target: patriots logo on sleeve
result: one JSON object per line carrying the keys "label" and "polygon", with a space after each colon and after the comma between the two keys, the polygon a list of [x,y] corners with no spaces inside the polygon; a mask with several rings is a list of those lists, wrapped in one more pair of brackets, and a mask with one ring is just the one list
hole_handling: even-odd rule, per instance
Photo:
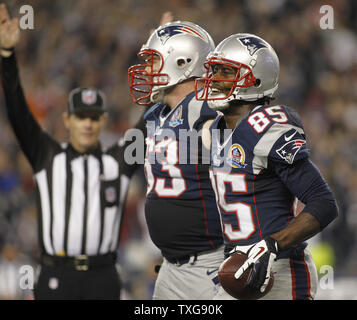
{"label": "patriots logo on sleeve", "polygon": [[164,44],[165,44],[168,39],[175,35],[180,34],[188,34],[199,37],[205,40],[203,36],[196,31],[189,27],[182,25],[175,25],[173,26],[168,26],[161,29],[157,31],[157,35],[160,39],[163,45]]}
{"label": "patriots logo on sleeve", "polygon": [[260,49],[269,47],[267,45],[267,44],[260,39],[253,36],[248,36],[240,38],[239,37],[239,41],[246,47],[249,52],[250,55],[252,55],[257,51]]}
{"label": "patriots logo on sleeve", "polygon": [[301,139],[295,139],[297,140],[293,140],[289,141],[276,151],[279,156],[283,159],[290,164],[292,164],[296,155],[298,152],[302,147],[302,146],[306,144],[306,141]]}

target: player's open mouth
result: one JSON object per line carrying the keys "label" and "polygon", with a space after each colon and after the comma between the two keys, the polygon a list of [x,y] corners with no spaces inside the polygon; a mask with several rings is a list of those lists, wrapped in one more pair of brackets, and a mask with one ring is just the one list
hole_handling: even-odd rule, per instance
{"label": "player's open mouth", "polygon": [[216,94],[220,92],[221,92],[221,90],[217,88],[213,87],[211,89],[211,93]]}
{"label": "player's open mouth", "polygon": [[224,89],[223,91],[223,88],[215,87],[212,86],[210,90],[210,95],[217,95],[223,93]]}
{"label": "player's open mouth", "polygon": [[222,94],[226,95],[230,90],[228,90],[225,88],[218,85],[212,86],[214,85],[212,85],[209,92],[209,96],[213,96],[222,95]]}

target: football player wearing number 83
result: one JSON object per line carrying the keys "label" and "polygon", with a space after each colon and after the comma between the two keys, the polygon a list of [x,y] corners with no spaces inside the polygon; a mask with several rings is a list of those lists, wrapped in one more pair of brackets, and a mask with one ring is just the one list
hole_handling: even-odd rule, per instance
{"label": "football player wearing number 83", "polygon": [[[155,285],[153,299],[182,300],[212,299],[216,293],[218,281],[218,268],[224,258],[223,241],[219,214],[209,176],[209,163],[203,164],[201,142],[194,149],[188,142],[186,152],[180,148],[180,130],[187,132],[198,132],[206,120],[216,118],[216,112],[208,107],[207,102],[195,100],[195,78],[201,77],[205,71],[203,64],[208,53],[215,48],[213,40],[203,28],[190,22],[174,21],[163,25],[156,29],[142,47],[138,55],[142,62],[129,68],[128,75],[130,93],[134,101],[140,105],[152,105],[144,115],[147,125],[145,171],[147,182],[147,193],[145,205],[145,214],[151,239],[161,251],[164,258]],[[188,156],[185,162],[178,160],[183,152]]]}
{"label": "football player wearing number 83", "polygon": [[[235,34],[225,39],[208,56],[205,64],[207,71],[206,77],[196,80],[196,99],[207,101],[210,107],[222,113],[213,121],[209,121],[204,125],[205,131],[203,142],[206,147],[211,149],[212,160],[210,174],[221,216],[226,248],[226,257],[238,251],[246,253],[248,257],[244,264],[236,271],[235,278],[239,279],[247,269],[251,270],[245,286],[265,292],[272,271],[274,275],[274,286],[263,298],[268,299],[313,299],[317,289],[317,274],[315,265],[304,241],[315,235],[327,226],[338,214],[335,198],[316,166],[311,162],[306,144],[306,136],[300,119],[296,112],[286,106],[269,104],[278,86],[279,60],[274,50],[266,41],[252,34]],[[297,198],[305,205],[304,209],[298,216],[294,217],[294,203]],[[233,299],[221,287],[216,299]],[[226,129],[232,129],[230,136],[219,134]],[[198,90],[203,85],[203,90]]]}

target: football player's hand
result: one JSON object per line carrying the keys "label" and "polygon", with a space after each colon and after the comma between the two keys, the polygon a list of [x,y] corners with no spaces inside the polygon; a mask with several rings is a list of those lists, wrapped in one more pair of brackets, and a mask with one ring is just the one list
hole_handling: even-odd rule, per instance
{"label": "football player's hand", "polygon": [[5,5],[0,3],[0,54],[5,57],[9,56],[13,53],[11,51],[7,50],[12,48],[18,43],[20,35],[19,23],[17,18],[10,19],[9,14]]}
{"label": "football player's hand", "polygon": [[[264,292],[269,282],[272,265],[273,260],[275,260],[278,252],[278,248],[277,241],[271,237],[267,237],[267,238],[257,243],[252,246],[247,250],[248,258],[243,265],[239,268],[235,274],[235,278],[239,279],[247,269],[251,267],[251,270],[247,282],[246,286],[256,290],[260,290],[260,292]],[[237,249],[239,250],[239,246]]]}

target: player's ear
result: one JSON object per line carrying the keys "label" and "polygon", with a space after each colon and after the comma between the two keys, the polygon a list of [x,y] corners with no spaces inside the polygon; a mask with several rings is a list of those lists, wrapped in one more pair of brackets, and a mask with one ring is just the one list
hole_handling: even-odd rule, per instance
{"label": "player's ear", "polygon": [[66,129],[69,130],[69,120],[70,116],[67,112],[63,112],[62,116],[63,118],[63,122]]}
{"label": "player's ear", "polygon": [[108,113],[106,112],[102,114],[100,119],[101,123],[101,127],[103,128],[107,123],[108,119]]}

